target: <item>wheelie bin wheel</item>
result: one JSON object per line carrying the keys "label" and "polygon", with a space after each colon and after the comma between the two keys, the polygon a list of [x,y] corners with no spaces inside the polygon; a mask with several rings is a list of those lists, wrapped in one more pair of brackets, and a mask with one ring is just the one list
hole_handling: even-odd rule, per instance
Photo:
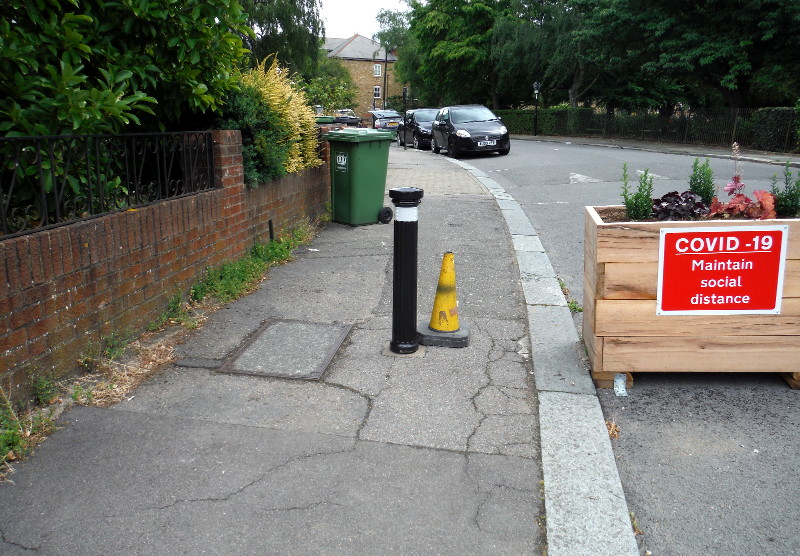
{"label": "wheelie bin wheel", "polygon": [[378,221],[383,224],[387,224],[391,222],[393,217],[393,210],[389,207],[383,207],[379,212]]}

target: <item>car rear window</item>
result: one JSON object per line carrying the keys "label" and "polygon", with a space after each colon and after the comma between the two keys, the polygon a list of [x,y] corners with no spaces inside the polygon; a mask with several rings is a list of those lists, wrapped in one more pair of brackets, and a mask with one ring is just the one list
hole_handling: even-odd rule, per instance
{"label": "car rear window", "polygon": [[416,121],[423,122],[433,121],[437,114],[438,110],[434,109],[429,110],[415,110],[414,115]]}

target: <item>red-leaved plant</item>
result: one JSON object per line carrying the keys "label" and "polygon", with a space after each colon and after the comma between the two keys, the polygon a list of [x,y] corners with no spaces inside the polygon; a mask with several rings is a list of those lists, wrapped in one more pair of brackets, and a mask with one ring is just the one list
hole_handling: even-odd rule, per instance
{"label": "red-leaved plant", "polygon": [[737,142],[732,145],[735,164],[735,173],[731,182],[727,184],[724,190],[732,198],[724,204],[715,196],[712,201],[708,215],[709,218],[737,218],[758,219],[762,220],[776,218],[775,205],[775,198],[773,194],[764,190],[755,190],[753,194],[755,200],[749,198],[742,192],[745,186],[741,178],[741,162],[739,158],[739,146]]}

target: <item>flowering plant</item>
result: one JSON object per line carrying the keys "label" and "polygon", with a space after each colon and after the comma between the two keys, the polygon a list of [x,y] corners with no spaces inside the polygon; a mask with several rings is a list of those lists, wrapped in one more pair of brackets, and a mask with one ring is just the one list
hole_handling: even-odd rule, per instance
{"label": "flowering plant", "polygon": [[708,215],[711,218],[715,217],[728,218],[734,217],[756,219],[771,219],[776,217],[775,206],[775,198],[773,194],[763,190],[756,190],[752,193],[756,200],[751,199],[743,193],[745,185],[741,177],[741,171],[742,165],[739,156],[739,143],[734,143],[732,147],[735,164],[735,171],[731,182],[726,185],[724,191],[732,198],[724,204],[717,197],[713,198]]}

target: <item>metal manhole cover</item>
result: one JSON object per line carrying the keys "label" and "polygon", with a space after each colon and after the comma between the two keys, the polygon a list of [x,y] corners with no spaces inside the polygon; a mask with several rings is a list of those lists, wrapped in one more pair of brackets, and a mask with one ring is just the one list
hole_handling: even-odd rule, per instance
{"label": "metal manhole cover", "polygon": [[319,379],[351,329],[352,325],[337,323],[315,323],[287,320],[268,320],[258,328],[236,353],[220,368],[218,372],[298,379]]}

